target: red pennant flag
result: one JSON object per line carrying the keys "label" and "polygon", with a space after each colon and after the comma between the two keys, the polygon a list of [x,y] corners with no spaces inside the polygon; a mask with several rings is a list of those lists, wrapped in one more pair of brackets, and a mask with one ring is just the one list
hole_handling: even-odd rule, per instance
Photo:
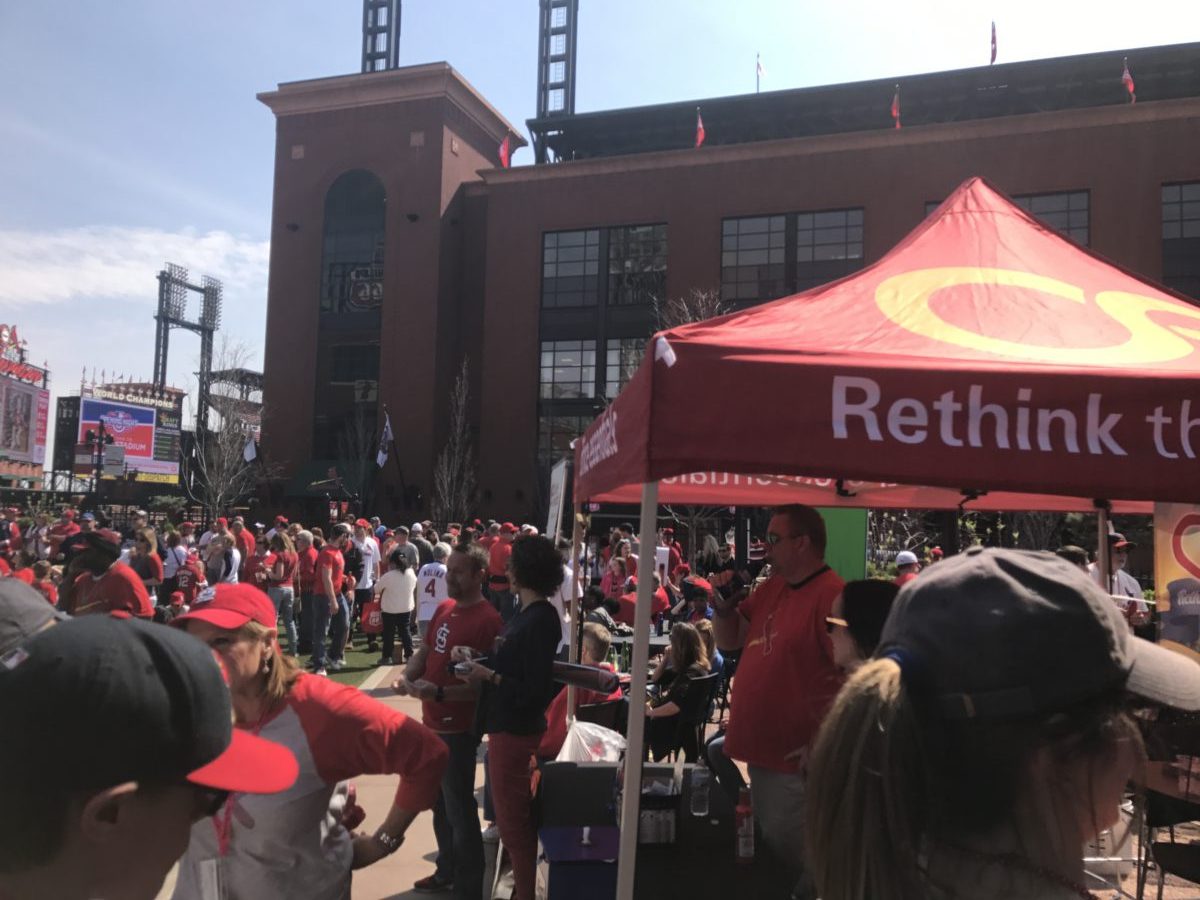
{"label": "red pennant flag", "polygon": [[991,47],[990,64],[994,64],[997,57],[997,42],[995,21],[992,21],[991,26]]}
{"label": "red pennant flag", "polygon": [[697,114],[695,138],[695,148],[698,148],[702,146],[705,140],[706,134],[699,107],[697,107]]}
{"label": "red pennant flag", "polygon": [[1128,68],[1127,57],[1124,61],[1124,65],[1122,77],[1122,81],[1129,95],[1131,104],[1136,103],[1135,82]]}
{"label": "red pennant flag", "polygon": [[891,106],[891,115],[894,120],[894,126],[897,130],[901,128],[901,116],[900,93],[899,85],[897,85]]}
{"label": "red pennant flag", "polygon": [[502,168],[510,168],[511,148],[510,136],[506,134],[499,147],[498,155]]}

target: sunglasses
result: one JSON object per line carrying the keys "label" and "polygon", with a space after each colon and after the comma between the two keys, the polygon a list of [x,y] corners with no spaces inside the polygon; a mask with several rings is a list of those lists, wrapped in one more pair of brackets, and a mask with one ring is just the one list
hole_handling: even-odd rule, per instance
{"label": "sunglasses", "polygon": [[789,540],[804,536],[805,535],[794,535],[784,536],[769,532],[766,534],[766,541],[768,544],[773,546],[784,540]]}
{"label": "sunglasses", "polygon": [[839,627],[844,628],[848,628],[849,626],[847,621],[841,618],[833,617],[826,617],[826,629],[828,633],[832,634],[835,628]]}

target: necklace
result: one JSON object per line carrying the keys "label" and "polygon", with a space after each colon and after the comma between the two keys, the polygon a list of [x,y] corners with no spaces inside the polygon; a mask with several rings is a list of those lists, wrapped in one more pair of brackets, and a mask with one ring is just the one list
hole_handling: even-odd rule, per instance
{"label": "necklace", "polygon": [[1015,852],[999,853],[990,853],[969,848],[954,844],[946,844],[950,848],[962,855],[998,865],[1004,868],[1022,870],[1047,882],[1055,884],[1086,900],[1096,900],[1096,896],[1083,885],[1046,867],[1037,865],[1024,856]]}

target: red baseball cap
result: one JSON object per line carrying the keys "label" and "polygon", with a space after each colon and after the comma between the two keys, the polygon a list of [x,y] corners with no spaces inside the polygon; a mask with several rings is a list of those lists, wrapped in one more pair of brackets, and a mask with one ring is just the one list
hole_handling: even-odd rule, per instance
{"label": "red baseball cap", "polygon": [[175,591],[170,594],[169,601],[170,605],[175,606],[181,606],[184,601],[184,595],[182,591]]}
{"label": "red baseball cap", "polygon": [[267,628],[276,628],[277,616],[272,602],[261,590],[249,584],[225,584],[221,583],[200,593],[188,613],[173,620],[172,625],[179,626],[191,620],[200,620],[225,630],[237,630],[252,620]]}
{"label": "red baseball cap", "polygon": [[72,520],[75,518],[76,514],[74,510],[64,510],[61,517]]}
{"label": "red baseball cap", "polygon": [[274,520],[276,524],[287,524],[288,520],[285,516],[281,515],[277,515]]}
{"label": "red baseball cap", "polygon": [[186,521],[179,524],[179,529],[181,532],[186,530],[189,531],[194,530],[194,525],[191,521]]}
{"label": "red baseball cap", "polygon": [[518,530],[514,524],[510,522],[504,522],[501,526],[501,532],[507,534],[516,533]]}
{"label": "red baseball cap", "polygon": [[220,517],[215,520],[215,524],[224,527],[228,527],[228,520],[224,517]]}
{"label": "red baseball cap", "polygon": [[370,523],[364,519],[360,518],[355,521],[355,527],[361,527],[366,529],[370,529]]}

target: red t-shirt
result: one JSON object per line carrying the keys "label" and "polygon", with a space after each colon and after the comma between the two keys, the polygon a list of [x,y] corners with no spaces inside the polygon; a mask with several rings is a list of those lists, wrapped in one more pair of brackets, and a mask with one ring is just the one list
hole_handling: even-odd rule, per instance
{"label": "red t-shirt", "polygon": [[[617,598],[621,608],[613,617],[615,622],[633,627],[635,623],[636,605],[637,596],[636,591]],[[670,608],[670,601],[665,589],[660,587],[651,596],[651,622],[655,620]]]}
{"label": "red t-shirt", "polygon": [[499,541],[498,536],[485,535],[478,538],[475,542],[480,546],[490,551],[490,548]]}
{"label": "red t-shirt", "polygon": [[51,548],[51,557],[57,556],[64,541],[68,538],[80,532],[81,530],[80,526],[73,521],[64,524],[60,521],[51,527],[49,531],[49,541]]}
{"label": "red t-shirt", "polygon": [[[547,727],[535,754],[541,758],[555,758],[561,750],[567,735],[566,709],[567,701],[567,690],[560,690],[546,711]],[[583,705],[622,699],[623,693],[619,686],[613,692],[607,695],[597,692],[581,689],[576,693],[576,709]],[[609,671],[616,671],[612,665],[606,662],[597,667]]]}
{"label": "red t-shirt", "polygon": [[299,586],[302,593],[311,593],[315,591],[316,566],[319,554],[315,548],[310,546],[304,551],[298,554],[298,563],[297,567]]}
{"label": "red t-shirt", "polygon": [[[456,646],[468,646],[485,655],[492,652],[495,640],[503,628],[503,621],[491,603],[482,602],[463,608],[451,599],[442,602],[436,609],[427,629],[429,651],[425,665],[424,679],[438,686],[460,685],[464,683],[451,669],[450,651]],[[466,731],[473,726],[476,701],[422,701],[423,723],[435,731],[445,733],[458,733]]]}
{"label": "red t-shirt", "polygon": [[729,757],[779,772],[797,772],[797,763],[784,757],[810,744],[844,679],[833,661],[833,647],[824,621],[831,613],[832,605],[845,583],[831,568],[796,589],[789,586],[780,576],[771,577],[741,603],[738,612],[750,621],[734,682],[735,701],[731,706],[725,749]]}
{"label": "red t-shirt", "polygon": [[12,572],[12,577],[32,586],[34,579],[33,570],[29,568],[24,568]]}
{"label": "red t-shirt", "polygon": [[267,588],[267,575],[274,561],[271,555],[263,556],[253,555],[245,561],[240,580],[256,587],[265,592]]}
{"label": "red t-shirt", "polygon": [[326,594],[324,582],[324,572],[329,571],[331,575],[331,583],[335,591],[340,591],[344,576],[344,560],[341,550],[330,544],[326,544],[319,553],[315,568],[314,592],[329,599],[337,599]]}
{"label": "red t-shirt", "polygon": [[156,553],[152,552],[146,558],[146,567],[149,580],[156,580],[160,582],[164,579],[164,572],[162,560]]}
{"label": "red t-shirt", "polygon": [[246,567],[250,559],[255,555],[256,543],[254,536],[246,529],[235,535],[235,543],[241,558],[239,569],[239,581],[247,581],[249,580],[246,574]]}
{"label": "red t-shirt", "polygon": [[299,560],[296,552],[284,550],[270,555],[272,570],[277,563],[282,563],[281,576],[278,580],[273,577],[269,580],[272,585],[288,587],[292,586],[299,564]]}
{"label": "red t-shirt", "polygon": [[490,579],[502,579],[507,582],[506,569],[512,553],[512,541],[497,540],[489,549],[490,560],[488,570]]}
{"label": "red t-shirt", "polygon": [[32,586],[42,594],[50,605],[56,607],[58,602],[58,592],[56,587],[49,579],[42,581],[33,581]]}
{"label": "red t-shirt", "polygon": [[190,605],[199,593],[204,580],[204,573],[203,564],[198,560],[189,560],[177,570],[177,589],[184,594],[184,604]]}
{"label": "red t-shirt", "polygon": [[918,574],[914,572],[908,572],[897,576],[894,580],[894,583],[898,586],[903,586],[911,581],[915,580],[918,576]]}
{"label": "red t-shirt", "polygon": [[119,562],[112,565],[105,574],[97,578],[86,572],[77,577],[74,584],[74,593],[70,609],[66,610],[71,615],[105,614],[117,610],[122,610],[139,617],[148,618],[153,617],[153,608],[146,589],[138,575],[126,564]]}
{"label": "red t-shirt", "polygon": [[10,575],[12,571],[10,566],[7,561],[0,557],[0,576],[6,576]]}

